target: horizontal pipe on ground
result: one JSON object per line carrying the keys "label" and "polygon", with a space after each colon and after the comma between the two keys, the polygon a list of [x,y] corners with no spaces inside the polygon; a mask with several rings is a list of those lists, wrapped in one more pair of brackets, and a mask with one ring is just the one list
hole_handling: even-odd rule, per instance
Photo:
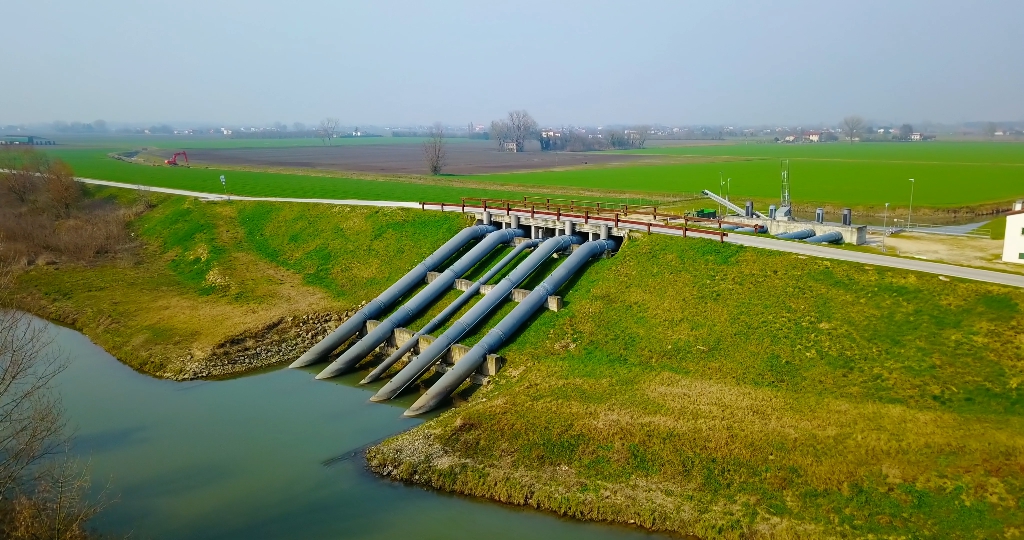
{"label": "horizontal pipe on ground", "polygon": [[815,236],[815,231],[812,229],[804,229],[796,231],[783,233],[776,235],[776,238],[785,239],[801,240],[809,238]]}
{"label": "horizontal pipe on ground", "polygon": [[805,241],[809,243],[843,243],[843,235],[839,232],[828,232],[826,233],[808,238]]}
{"label": "horizontal pipe on ground", "polygon": [[585,243],[547,277],[538,287],[491,330],[464,356],[457,362],[422,396],[405,412],[405,416],[413,416],[425,413],[433,409],[453,392],[475,371],[488,355],[495,351],[527,321],[542,306],[547,299],[563,285],[592,258],[615,248],[614,242],[607,240],[598,240]]}
{"label": "horizontal pipe on ground", "polygon": [[442,354],[464,336],[488,314],[510,295],[512,290],[520,284],[554,253],[567,250],[573,243],[580,243],[580,239],[574,236],[559,236],[547,240],[500,282],[462,317],[454,322],[434,343],[414,359],[370,399],[374,401],[381,401],[393,398],[418,379],[431,367]]}
{"label": "horizontal pipe on ground", "polygon": [[384,311],[425,278],[426,273],[435,269],[470,242],[492,232],[495,228],[488,226],[471,226],[462,230],[404,276],[348,319],[336,329],[289,366],[293,368],[308,366],[323,360],[331,353],[360,330],[366,321],[375,317]]}
{"label": "horizontal pipe on ground", "polygon": [[514,238],[524,235],[520,229],[502,229],[490,233],[483,239],[390,316],[381,322],[378,327],[354,344],[338,358],[316,376],[317,380],[338,376],[352,368],[390,337],[393,330],[414,319],[416,315],[425,309],[439,297],[450,289],[455,280],[467,272],[488,254],[500,245],[510,243]]}

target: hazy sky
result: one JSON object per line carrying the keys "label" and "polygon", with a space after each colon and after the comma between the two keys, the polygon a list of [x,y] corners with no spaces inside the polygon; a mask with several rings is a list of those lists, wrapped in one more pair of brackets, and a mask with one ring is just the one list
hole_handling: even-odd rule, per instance
{"label": "hazy sky", "polygon": [[422,1],[200,1],[2,1],[4,53],[0,55],[0,124],[55,120],[169,122],[205,121],[230,123],[313,122],[325,116],[338,116],[344,124],[485,123],[514,108],[526,108],[541,124],[660,123],[676,124],[833,123],[853,112],[875,121],[1022,120],[1024,109],[1024,1],[822,1],[739,2],[510,0]]}

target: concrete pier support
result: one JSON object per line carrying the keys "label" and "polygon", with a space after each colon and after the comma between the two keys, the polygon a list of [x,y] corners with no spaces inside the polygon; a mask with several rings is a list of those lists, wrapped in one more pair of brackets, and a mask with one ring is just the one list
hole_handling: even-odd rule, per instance
{"label": "concrete pier support", "polygon": [[532,239],[536,239],[540,238],[539,233],[539,227],[536,225],[532,225],[531,228],[531,234],[530,238]]}
{"label": "concrete pier support", "polygon": [[520,224],[519,221],[519,217],[520,216],[515,215],[511,216],[511,228],[519,228]]}
{"label": "concrete pier support", "polygon": [[491,223],[491,216],[490,212],[484,210],[482,219],[483,225],[490,225]]}
{"label": "concrete pier support", "polygon": [[570,221],[565,221],[564,224],[565,235],[572,235],[574,232],[574,223]]}
{"label": "concrete pier support", "polygon": [[603,224],[601,225],[600,238],[602,240],[608,240],[609,238],[609,229],[608,225]]}

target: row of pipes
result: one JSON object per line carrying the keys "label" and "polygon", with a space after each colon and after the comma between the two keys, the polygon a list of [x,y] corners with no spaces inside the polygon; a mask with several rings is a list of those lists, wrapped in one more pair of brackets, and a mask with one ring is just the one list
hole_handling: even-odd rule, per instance
{"label": "row of pipes", "polygon": [[[373,402],[393,399],[428,372],[460,339],[464,338],[552,255],[572,251],[569,257],[492,329],[404,413],[411,417],[432,410],[452,394],[495,351],[545,304],[547,297],[553,294],[591,259],[616,249],[616,243],[603,234],[601,239],[586,242],[573,232],[572,223],[565,223],[564,234],[546,239],[528,239],[520,243],[440,313],[420,329],[368,375],[360,383],[365,384],[375,381],[414,348],[420,337],[439,328],[479,293],[479,289],[527,250],[534,250],[463,315],[406,365],[372,397]],[[426,276],[474,240],[480,241],[410,299],[349,348],[317,375],[317,379],[331,378],[351,371],[366,357],[390,338],[394,330],[413,320],[452,287],[454,283],[495,249],[526,235],[521,228],[498,228],[486,223],[470,227],[461,231],[380,295],[371,301],[292,364],[293,368],[304,367],[323,361],[363,328],[366,322],[379,316],[424,280]]]}

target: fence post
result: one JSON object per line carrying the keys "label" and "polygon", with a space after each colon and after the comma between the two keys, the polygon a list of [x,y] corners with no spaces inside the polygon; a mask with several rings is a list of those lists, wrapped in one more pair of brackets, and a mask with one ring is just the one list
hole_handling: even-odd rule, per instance
{"label": "fence post", "polygon": [[421,202],[421,210],[425,210],[425,202]]}
{"label": "fence post", "polygon": [[584,222],[585,224],[589,224],[589,210],[585,210],[584,218]]}

